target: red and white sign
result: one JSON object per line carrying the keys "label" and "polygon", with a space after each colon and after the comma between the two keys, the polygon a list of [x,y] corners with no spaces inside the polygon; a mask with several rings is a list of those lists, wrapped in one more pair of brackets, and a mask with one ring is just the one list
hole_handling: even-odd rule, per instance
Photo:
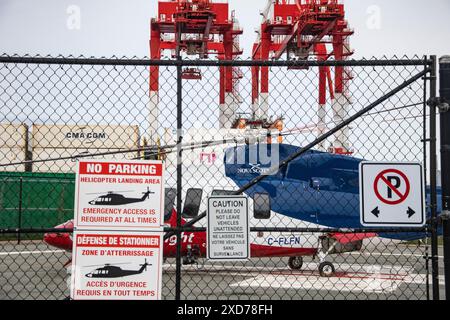
{"label": "red and white sign", "polygon": [[75,191],[75,211],[74,224],[75,228],[88,229],[139,230],[160,229],[163,224],[164,196],[164,169],[161,161],[113,161],[81,160],[78,164]]}
{"label": "red and white sign", "polygon": [[74,233],[74,241],[71,286],[71,298],[77,300],[157,300],[161,299],[163,245],[162,232],[122,232],[100,231],[78,231]]}
{"label": "red and white sign", "polygon": [[386,163],[362,162],[360,165],[360,195],[361,217],[361,225],[369,227],[414,227],[423,226],[426,221],[425,217],[424,196],[425,198],[423,171],[420,163]]}

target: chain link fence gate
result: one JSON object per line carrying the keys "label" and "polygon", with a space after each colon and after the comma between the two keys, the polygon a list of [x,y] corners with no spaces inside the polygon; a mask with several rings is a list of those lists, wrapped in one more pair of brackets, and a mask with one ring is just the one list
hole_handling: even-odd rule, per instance
{"label": "chain link fence gate", "polygon": [[[0,166],[0,299],[64,299],[69,293],[67,264],[72,254],[49,245],[49,239],[70,234],[73,215],[74,171],[76,160],[82,157],[101,159],[164,159],[166,166],[166,201],[168,205],[163,278],[163,299],[429,299],[438,295],[437,245],[433,220],[424,229],[363,230],[359,224],[359,203],[354,201],[358,188],[354,165],[361,160],[422,162],[426,169],[427,185],[436,180],[435,155],[435,118],[426,105],[427,97],[435,95],[434,63],[426,58],[378,59],[342,62],[156,61],[147,60],[22,57],[1,56],[0,61],[0,101],[1,107]],[[211,263],[205,259],[205,218],[206,200],[209,195],[239,193],[245,191],[252,199],[256,192],[269,194],[273,212],[268,220],[251,218],[252,259],[244,263]],[[335,96],[323,104],[318,103],[318,77],[325,72],[332,76],[336,68],[344,68],[350,84],[340,92],[328,92]],[[283,164],[275,175],[263,175],[268,166],[244,157],[250,146],[264,147],[270,151],[272,165]],[[270,85],[268,92],[259,93],[251,79],[259,68],[269,68]],[[336,272],[328,278],[318,270],[322,250],[328,253],[326,260],[332,262]],[[240,167],[226,161],[230,150],[243,151],[245,165]],[[428,210],[436,213],[436,187],[427,189]],[[221,71],[232,72],[233,84],[221,92]],[[183,203],[199,201],[199,217],[183,207]],[[347,154],[330,156],[325,150]],[[435,287],[431,296],[431,273]]]}

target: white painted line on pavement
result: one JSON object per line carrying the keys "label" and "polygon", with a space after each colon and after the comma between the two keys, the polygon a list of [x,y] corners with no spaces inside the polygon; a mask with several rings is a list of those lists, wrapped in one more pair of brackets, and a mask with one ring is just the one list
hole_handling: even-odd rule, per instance
{"label": "white painted line on pavement", "polygon": [[[417,257],[419,258],[425,256],[422,254],[412,254],[392,253],[384,253],[366,252],[350,252],[345,254],[353,255],[376,256],[387,256],[406,257]],[[438,256],[439,259],[443,259],[443,256]],[[429,255],[430,257],[432,256],[430,255]]]}
{"label": "white painted line on pavement", "polygon": [[29,255],[40,254],[59,253],[63,253],[66,251],[62,250],[47,250],[43,251],[25,251],[7,252],[0,252],[0,256],[19,255]]}

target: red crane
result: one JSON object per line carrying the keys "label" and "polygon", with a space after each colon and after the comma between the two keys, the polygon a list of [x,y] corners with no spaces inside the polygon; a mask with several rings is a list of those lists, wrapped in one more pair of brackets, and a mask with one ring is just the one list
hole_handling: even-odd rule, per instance
{"label": "red crane", "polygon": [[[173,58],[177,49],[190,56],[196,56],[200,59],[207,59],[210,54],[215,54],[220,60],[232,60],[243,53],[239,45],[239,36],[242,32],[234,15],[229,13],[229,5],[226,1],[198,0],[177,0],[173,1],[158,1],[158,17],[151,20],[150,59],[160,59],[164,50],[171,50]],[[220,67],[220,113],[219,118],[220,128],[230,128],[233,123],[239,99],[239,94],[237,90],[239,80],[242,76],[238,69],[231,67]],[[159,79],[159,70],[158,66],[151,66],[150,71],[150,107],[152,130],[157,126]],[[200,80],[202,76],[199,68],[185,68],[181,77],[186,80]]]}
{"label": "red crane", "polygon": [[[284,53],[290,59],[306,60],[311,56],[316,56],[317,60],[322,61],[328,60],[332,56],[337,60],[344,60],[354,53],[349,46],[349,37],[354,33],[349,28],[345,16],[344,5],[337,0],[268,0],[268,5],[262,13],[263,19],[257,42],[253,46],[252,59],[259,60],[280,59]],[[325,131],[327,85],[332,105],[334,122],[339,123],[347,117],[348,107],[351,103],[348,87],[349,82],[352,78],[351,72],[343,67],[336,67],[334,71],[334,86],[330,67],[319,67],[318,123],[317,125],[319,134]],[[252,72],[252,99],[253,113],[259,118],[267,118],[269,107],[269,67],[253,67]],[[352,153],[348,141],[348,129],[344,129],[335,135],[335,140],[329,151],[334,153],[347,154]],[[332,47],[332,52],[327,52],[327,43]]]}

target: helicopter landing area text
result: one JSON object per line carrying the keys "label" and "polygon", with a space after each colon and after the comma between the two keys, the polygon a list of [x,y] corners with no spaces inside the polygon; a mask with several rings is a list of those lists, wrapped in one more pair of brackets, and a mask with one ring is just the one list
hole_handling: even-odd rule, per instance
{"label": "helicopter landing area text", "polygon": [[131,184],[158,184],[158,186],[161,182],[160,179],[148,178],[120,178],[98,177],[81,177],[79,182],[88,183],[110,183]]}
{"label": "helicopter landing area text", "polygon": [[80,160],[77,169],[75,196],[75,212],[74,225],[76,229],[95,230],[159,230],[163,224],[164,208],[164,168],[161,161],[120,161]]}
{"label": "helicopter landing area text", "polygon": [[74,231],[74,242],[71,287],[71,298],[79,300],[130,300],[156,300],[161,298],[162,272],[162,234],[158,232],[123,232],[117,231],[107,231]]}

